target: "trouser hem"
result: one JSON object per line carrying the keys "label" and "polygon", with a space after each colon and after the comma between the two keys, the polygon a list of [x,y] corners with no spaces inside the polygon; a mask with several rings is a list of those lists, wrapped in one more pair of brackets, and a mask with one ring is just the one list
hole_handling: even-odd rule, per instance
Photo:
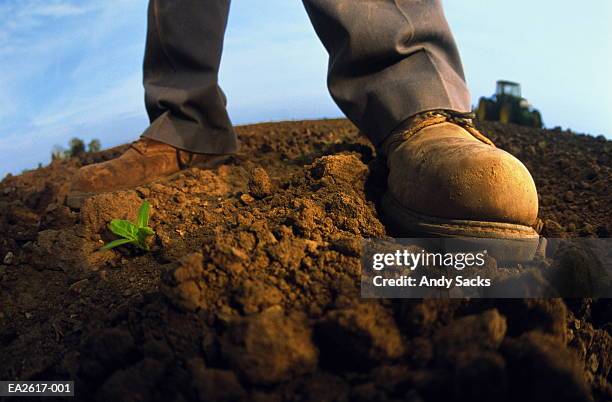
{"label": "trouser hem", "polygon": [[168,111],[160,116],[142,133],[141,137],[147,138],[161,142],[182,150],[189,152],[204,154],[235,154],[238,150],[238,143],[236,135],[233,129],[220,129],[212,127],[203,127],[194,122],[180,119],[172,117]]}
{"label": "trouser hem", "polygon": [[[471,111],[470,95],[463,78],[452,71],[444,61],[434,57],[427,50],[423,50],[400,63],[384,74],[384,79],[374,82],[367,90],[367,102],[361,118],[354,121],[359,127],[370,139],[375,146],[379,146],[399,127],[409,119],[417,114],[434,110],[447,110],[466,113]],[[402,77],[397,80],[391,77]]]}

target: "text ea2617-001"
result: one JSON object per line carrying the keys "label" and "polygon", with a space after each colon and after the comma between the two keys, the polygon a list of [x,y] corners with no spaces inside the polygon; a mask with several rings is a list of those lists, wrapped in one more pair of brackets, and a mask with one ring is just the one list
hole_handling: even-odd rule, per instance
{"label": "text ea2617-001", "polygon": [[0,381],[0,397],[25,396],[74,396],[74,381]]}

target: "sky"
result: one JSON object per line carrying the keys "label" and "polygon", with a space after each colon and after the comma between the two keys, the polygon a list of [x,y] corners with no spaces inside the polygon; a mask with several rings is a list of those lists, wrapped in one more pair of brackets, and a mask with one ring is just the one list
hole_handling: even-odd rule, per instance
{"label": "sky", "polygon": [[[142,65],[146,28],[147,0],[0,0],[0,177],[48,163],[53,145],[66,146],[70,138],[99,139],[104,148],[135,140],[148,124],[143,102]],[[524,97],[541,111],[547,127],[559,126],[612,139],[612,26],[612,2],[605,0],[578,2],[571,0],[453,0],[444,1],[446,14],[460,49],[474,105],[480,96],[491,96],[497,79],[508,79],[522,83]],[[228,109],[234,125],[279,120],[337,117],[342,115],[329,96],[326,87],[327,54],[314,33],[300,0],[233,0],[220,73],[220,83],[228,97]]]}

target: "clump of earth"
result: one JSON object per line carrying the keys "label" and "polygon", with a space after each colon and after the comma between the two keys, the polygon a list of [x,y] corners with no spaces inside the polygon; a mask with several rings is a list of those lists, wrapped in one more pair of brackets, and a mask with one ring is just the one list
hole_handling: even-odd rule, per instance
{"label": "clump of earth", "polygon": [[[64,205],[70,179],[80,166],[116,157],[125,146],[4,178],[0,189],[0,380],[76,380],[76,399],[87,401],[460,401],[612,401],[610,374],[612,363],[612,303],[606,299],[554,299],[365,300],[360,297],[360,239],[391,237],[376,206],[385,190],[386,172],[368,141],[345,119],[262,124],[238,127],[243,150],[228,163],[213,170],[190,169],[143,187],[93,196],[78,211]],[[612,143],[604,138],[490,123],[482,126],[497,145],[519,157],[531,171],[539,190],[542,234],[549,237],[609,237],[612,224]],[[156,231],[149,254],[126,246],[102,252],[99,247],[113,238],[106,225],[113,218],[134,219],[143,199],[152,203],[151,227]]]}

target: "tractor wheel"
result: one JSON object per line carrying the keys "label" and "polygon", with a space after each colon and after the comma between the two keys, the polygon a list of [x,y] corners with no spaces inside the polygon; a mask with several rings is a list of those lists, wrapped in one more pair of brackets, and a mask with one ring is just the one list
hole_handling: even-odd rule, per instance
{"label": "tractor wheel", "polygon": [[532,114],[532,123],[533,127],[538,128],[542,128],[543,126],[543,124],[541,114],[539,111],[535,110]]}
{"label": "tractor wheel", "polygon": [[491,113],[489,112],[490,106],[490,102],[485,98],[480,98],[479,104],[477,110],[477,119],[480,121],[484,121],[492,119]]}
{"label": "tractor wheel", "polygon": [[500,108],[499,120],[501,123],[508,124],[513,122],[512,110],[512,106],[509,104],[505,104]]}

